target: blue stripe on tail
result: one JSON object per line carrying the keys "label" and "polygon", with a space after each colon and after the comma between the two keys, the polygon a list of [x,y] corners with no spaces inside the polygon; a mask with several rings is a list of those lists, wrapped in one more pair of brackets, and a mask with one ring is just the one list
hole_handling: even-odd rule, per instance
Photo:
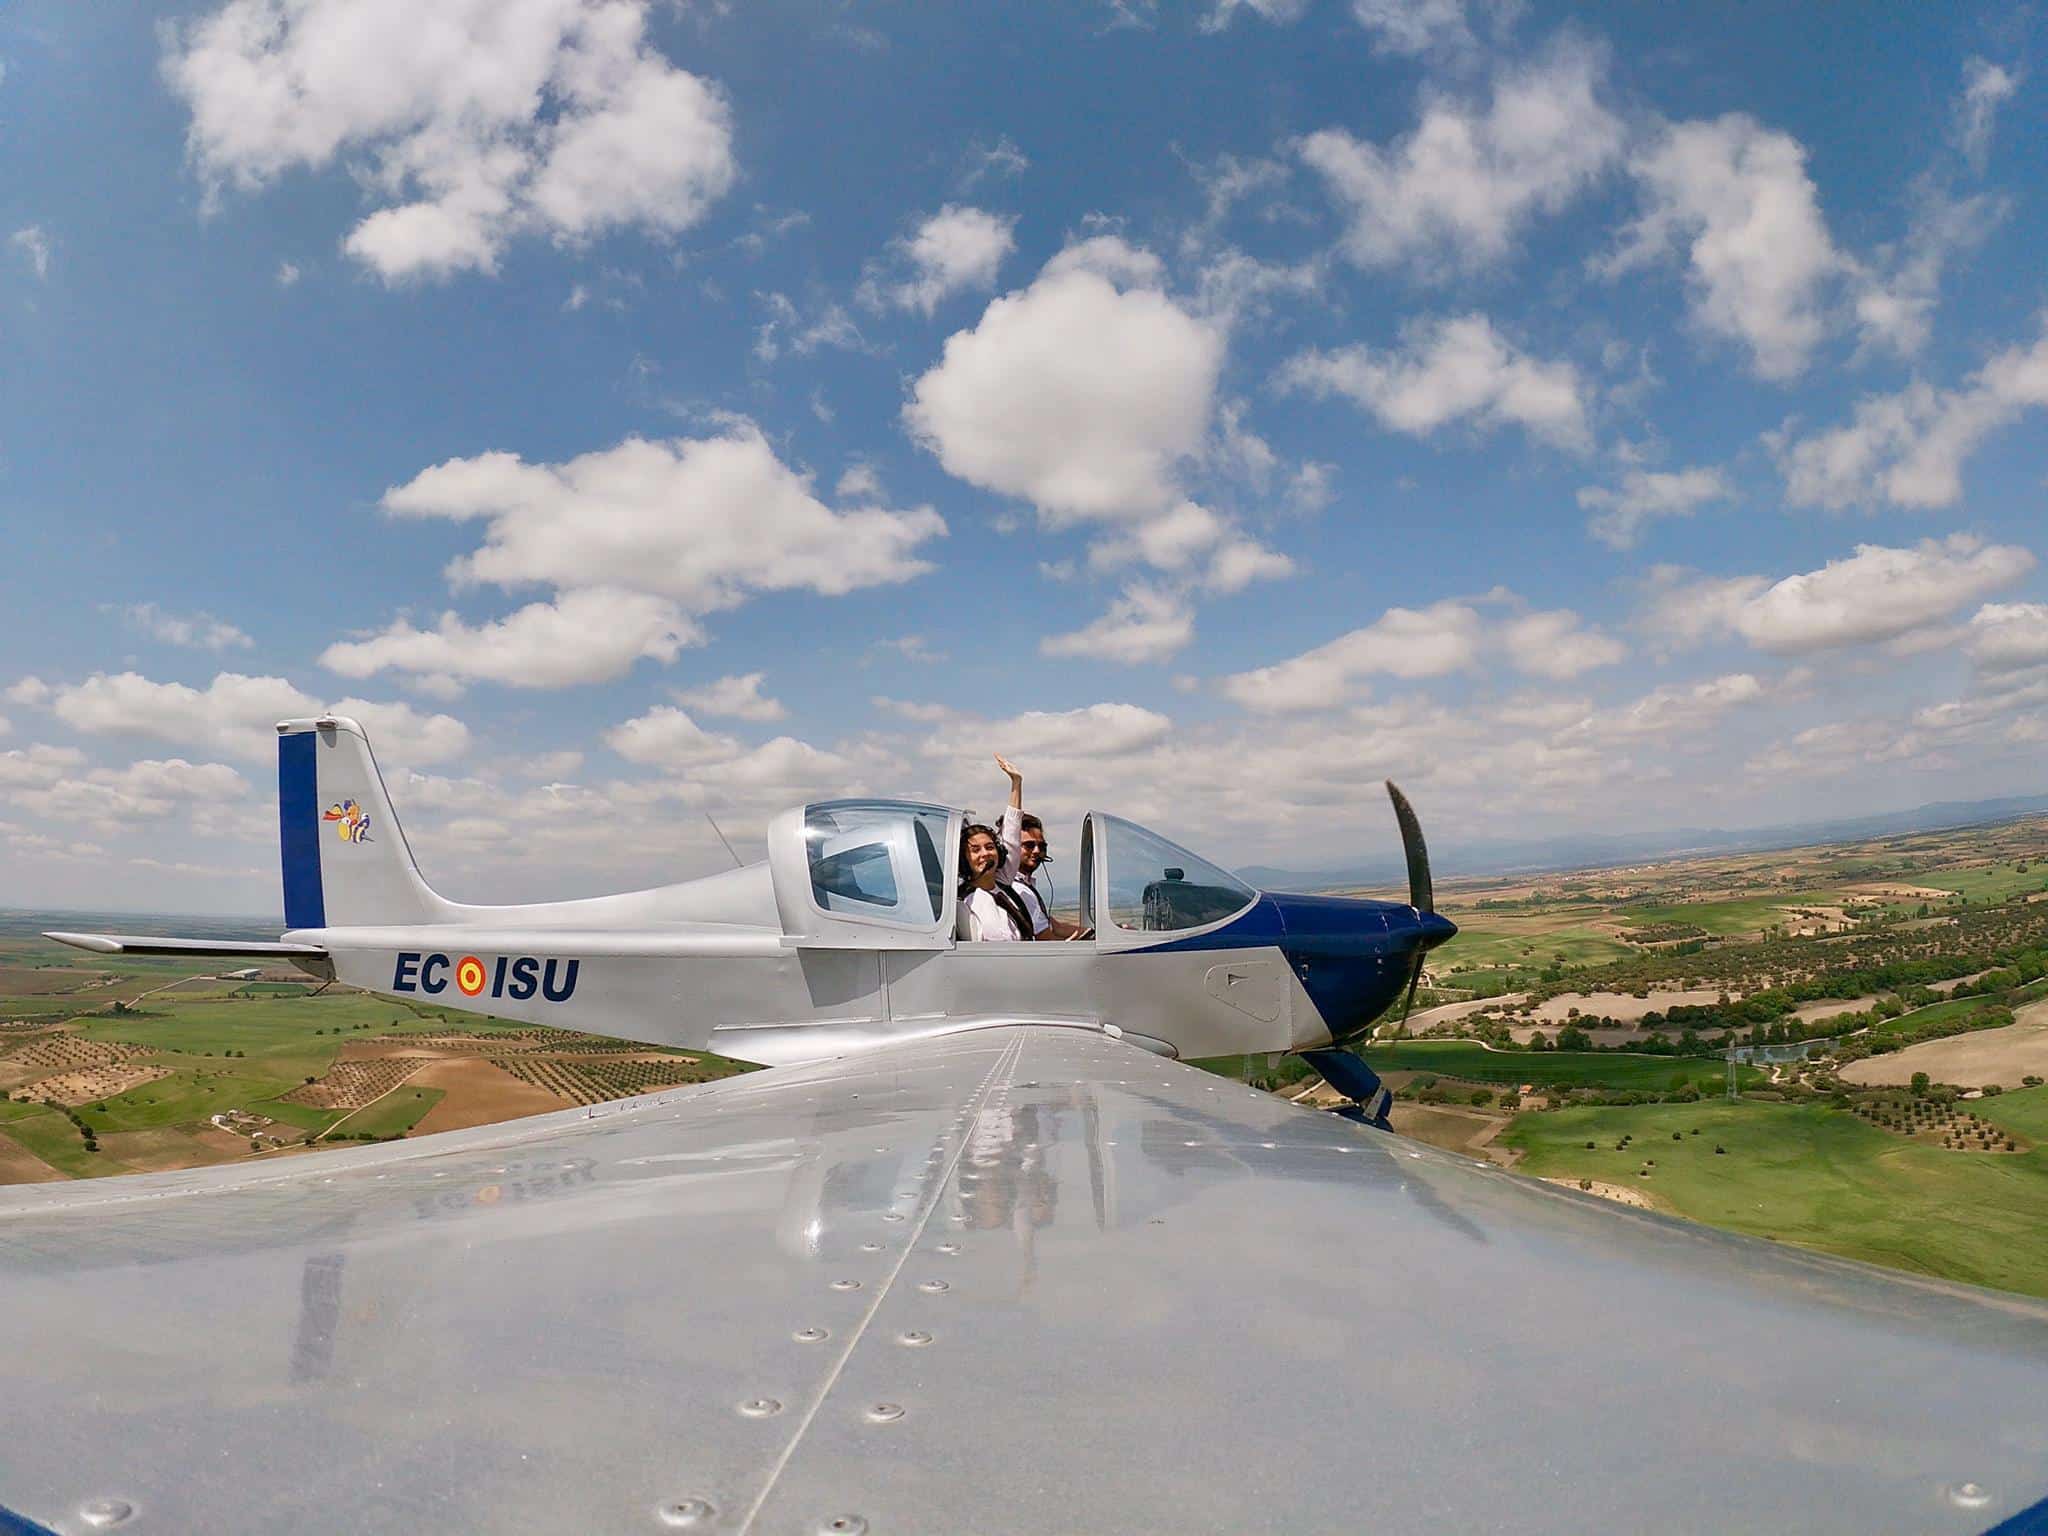
{"label": "blue stripe on tail", "polygon": [[278,737],[278,787],[285,923],[288,930],[326,927],[319,844],[320,828],[317,779],[318,733],[307,731]]}

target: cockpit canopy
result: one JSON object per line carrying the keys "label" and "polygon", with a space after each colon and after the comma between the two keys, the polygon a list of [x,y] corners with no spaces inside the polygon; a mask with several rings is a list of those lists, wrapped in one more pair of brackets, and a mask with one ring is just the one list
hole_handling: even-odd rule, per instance
{"label": "cockpit canopy", "polygon": [[[1157,934],[1202,928],[1235,915],[1256,900],[1257,892],[1227,871],[1152,832],[1122,818],[1094,812],[1084,842],[1084,888],[1099,882],[1104,911],[1113,927],[1131,933]],[[1089,865],[1100,866],[1096,883],[1088,880]],[[1092,913],[1084,916],[1084,922],[1099,923]]]}
{"label": "cockpit canopy", "polygon": [[[784,812],[770,825],[769,852],[777,906],[787,944],[836,948],[943,948],[952,942],[963,812],[911,801],[849,799],[819,802]],[[1087,816],[1080,843],[1079,900],[1081,922],[1106,946],[1142,944],[1157,936],[1203,929],[1232,917],[1255,901],[1258,893],[1226,870],[1131,822],[1097,812]]]}

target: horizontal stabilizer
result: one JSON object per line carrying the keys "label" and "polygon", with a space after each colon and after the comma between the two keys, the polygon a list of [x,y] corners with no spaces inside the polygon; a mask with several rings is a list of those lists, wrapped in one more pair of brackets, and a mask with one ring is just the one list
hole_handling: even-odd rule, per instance
{"label": "horizontal stabilizer", "polygon": [[149,956],[301,959],[326,957],[327,951],[315,945],[280,942],[222,941],[145,936],[46,932],[44,937],[93,953]]}

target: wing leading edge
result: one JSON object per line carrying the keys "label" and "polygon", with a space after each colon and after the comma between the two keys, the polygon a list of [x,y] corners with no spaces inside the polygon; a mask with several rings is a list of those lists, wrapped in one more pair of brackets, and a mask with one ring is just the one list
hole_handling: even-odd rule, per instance
{"label": "wing leading edge", "polygon": [[2048,1309],[2017,1298],[1913,1280],[1600,1204],[1227,1083],[1090,1030],[1009,1027],[945,1036],[636,1101],[321,1158],[11,1191],[0,1198],[2,1506],[67,1532],[95,1498],[131,1503],[151,1529],[357,1528],[814,1530],[840,1517],[871,1530],[1272,1529],[1742,1529],[1982,1531],[2048,1493]]}

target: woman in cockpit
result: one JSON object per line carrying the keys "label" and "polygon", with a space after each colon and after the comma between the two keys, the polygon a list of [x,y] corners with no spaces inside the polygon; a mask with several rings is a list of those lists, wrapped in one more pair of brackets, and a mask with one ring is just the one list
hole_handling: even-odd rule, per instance
{"label": "woman in cockpit", "polygon": [[960,883],[955,937],[972,941],[1005,941],[1033,939],[1032,923],[1020,899],[1000,877],[1005,856],[996,831],[984,824],[968,824],[962,834]]}

